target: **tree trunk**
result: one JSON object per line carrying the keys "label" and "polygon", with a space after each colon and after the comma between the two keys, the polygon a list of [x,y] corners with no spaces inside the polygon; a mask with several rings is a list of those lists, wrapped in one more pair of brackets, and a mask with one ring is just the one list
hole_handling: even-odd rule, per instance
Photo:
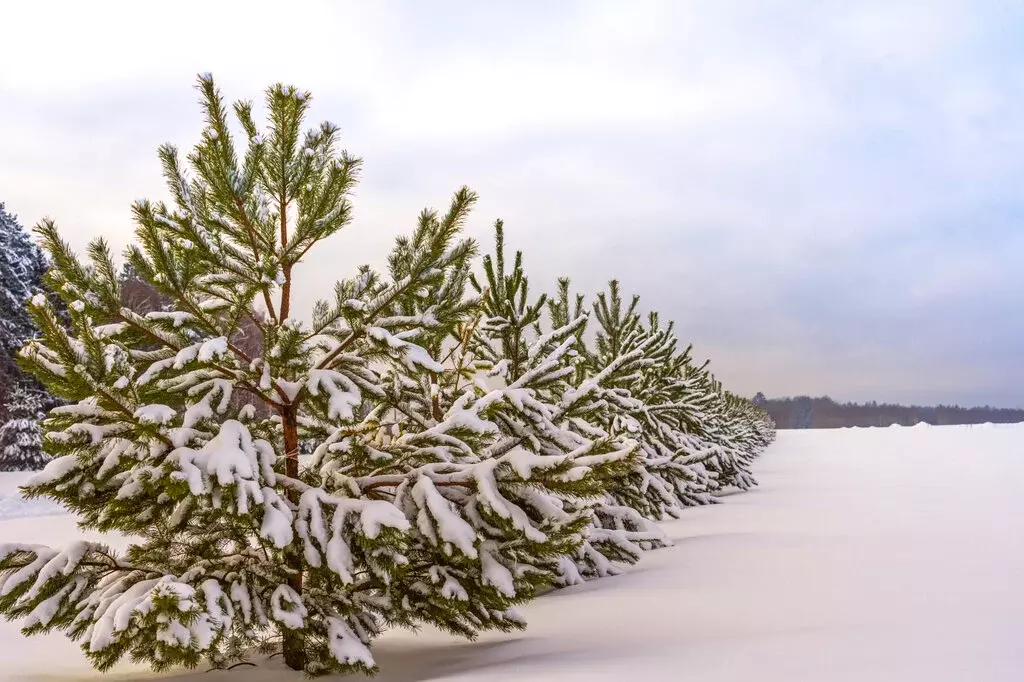
{"label": "tree trunk", "polygon": [[[297,479],[299,470],[298,456],[299,452],[297,420],[296,409],[291,405],[281,411],[284,435],[285,457],[285,475],[290,478]],[[303,670],[306,663],[305,639],[303,634],[286,628],[283,632],[283,655],[286,666],[294,670]],[[289,575],[288,584],[297,594],[302,595],[303,587],[303,569],[302,556],[296,540],[286,551],[285,560]],[[294,504],[298,503],[299,493],[289,487],[287,494],[289,500]]]}

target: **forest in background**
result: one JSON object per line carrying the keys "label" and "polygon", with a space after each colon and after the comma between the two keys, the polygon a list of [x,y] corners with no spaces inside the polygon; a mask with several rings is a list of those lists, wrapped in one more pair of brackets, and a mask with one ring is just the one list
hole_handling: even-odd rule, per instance
{"label": "forest in background", "polygon": [[802,396],[767,399],[763,393],[758,393],[753,399],[754,404],[765,409],[779,429],[841,428],[846,427],[887,427],[892,425],[911,426],[923,422],[933,425],[958,425],[992,423],[1015,423],[1024,422],[1024,409],[1009,409],[986,406],[978,407],[964,407],[953,405],[923,406],[871,402],[863,403],[846,402],[840,403],[827,396],[819,397]]}

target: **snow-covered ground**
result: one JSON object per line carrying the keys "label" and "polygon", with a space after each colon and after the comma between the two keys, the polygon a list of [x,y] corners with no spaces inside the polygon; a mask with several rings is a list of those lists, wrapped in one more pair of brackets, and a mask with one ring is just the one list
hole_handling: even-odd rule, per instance
{"label": "snow-covered ground", "polygon": [[[64,508],[52,501],[43,499],[31,500],[24,500],[19,494],[17,488],[25,482],[31,474],[20,473],[0,473],[0,522],[13,518],[64,514]],[[6,535],[4,530],[7,526],[0,526],[0,542]]]}
{"label": "snow-covered ground", "polygon": [[[756,465],[760,488],[729,497],[724,505],[690,510],[684,519],[666,526],[677,546],[649,554],[631,574],[553,593],[524,609],[531,626],[525,633],[487,636],[472,644],[438,633],[389,633],[374,646],[383,682],[410,682],[439,679],[482,680],[660,680],[792,682],[1006,682],[1024,680],[1024,512],[1024,425],[783,432]],[[0,622],[0,680],[64,681],[101,678],[84,664],[75,646],[59,636],[22,639],[13,625]],[[0,542],[16,540],[61,543],[77,535],[73,520],[11,496],[23,476],[0,473],[0,535]],[[280,669],[239,668],[233,672],[186,676],[225,682],[272,682],[286,677]],[[120,680],[151,676],[126,664],[107,677]]]}

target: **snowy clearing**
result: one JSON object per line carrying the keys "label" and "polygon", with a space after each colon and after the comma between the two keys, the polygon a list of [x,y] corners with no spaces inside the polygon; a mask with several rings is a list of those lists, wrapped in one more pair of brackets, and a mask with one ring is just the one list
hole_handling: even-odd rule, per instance
{"label": "snowy clearing", "polygon": [[[1024,678],[1024,652],[1017,641],[1024,626],[1024,518],[1019,509],[1024,490],[1024,425],[929,427],[780,432],[778,440],[754,465],[760,486],[751,492],[729,496],[725,504],[689,510],[683,520],[665,526],[677,546],[648,554],[630,574],[560,591],[523,609],[531,625],[525,633],[488,635],[471,644],[436,632],[387,634],[374,645],[382,682],[410,682],[439,679],[482,680],[654,680],[820,682],[1015,681]],[[74,645],[58,635],[23,639],[12,624],[0,623],[0,680],[97,680],[103,677],[88,668]],[[73,521],[44,503],[21,501],[14,490],[26,476],[0,473],[0,541],[63,543],[79,536]],[[230,673],[186,673],[198,680],[262,682],[300,675],[279,669],[276,659],[272,669],[240,668]],[[153,677],[140,669],[119,665],[107,679]]]}

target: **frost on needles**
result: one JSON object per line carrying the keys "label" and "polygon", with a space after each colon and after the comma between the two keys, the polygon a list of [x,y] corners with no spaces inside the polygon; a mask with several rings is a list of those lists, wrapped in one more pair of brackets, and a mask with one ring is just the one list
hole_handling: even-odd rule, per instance
{"label": "frost on needles", "polygon": [[[68,404],[52,409],[44,423],[44,446],[54,460],[25,486],[26,495],[54,498],[80,517],[82,527],[131,537],[125,552],[84,540],[64,549],[22,544],[0,545],[0,614],[20,620],[27,634],[61,629],[78,642],[97,668],[105,670],[125,656],[161,670],[171,666],[228,665],[256,651],[281,651],[287,666],[313,674],[375,670],[370,641],[386,627],[432,625],[469,638],[484,630],[524,627],[516,607],[549,588],[616,572],[666,540],[651,522],[708,501],[724,486],[753,484],[745,466],[772,436],[770,421],[679,353],[670,328],[619,309],[617,287],[593,306],[600,328],[594,350],[583,339],[589,316],[563,283],[556,298],[531,300],[520,256],[506,272],[502,230],[479,279],[470,275],[478,247],[460,234],[476,195],[462,188],[445,212],[423,211],[412,233],[397,240],[383,273],[364,266],[309,311],[293,311],[295,271],[308,251],[349,224],[360,161],[338,149],[338,128],[328,123],[303,131],[310,93],[279,85],[267,90],[268,128],[258,130],[249,101],[232,106],[240,139],[211,77],[199,78],[206,128],[185,162],[171,145],[159,150],[173,202],[136,202],[136,243],[124,254],[132,270],[170,304],[142,315],[125,305],[118,269],[103,239],[90,243],[87,262],[80,261],[48,221],[36,228],[54,264],[47,279],[68,305],[68,328],[44,296],[32,300],[31,313],[42,334],[22,349],[22,363]],[[239,341],[239,329],[257,327],[262,340],[258,354]],[[299,459],[300,444],[314,444],[313,455]]]}

